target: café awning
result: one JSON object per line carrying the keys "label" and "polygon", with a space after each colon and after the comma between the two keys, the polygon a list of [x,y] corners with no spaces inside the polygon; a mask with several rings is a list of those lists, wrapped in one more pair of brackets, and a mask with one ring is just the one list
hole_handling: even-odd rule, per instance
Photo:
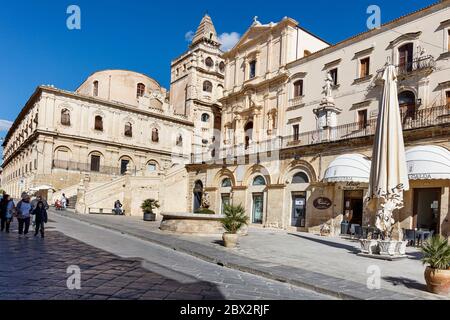
{"label": "caf\u00e9 awning", "polygon": [[442,179],[450,179],[450,151],[442,147],[433,145],[426,145],[424,146],[420,146],[414,147],[406,151],[406,157],[408,176],[410,180],[419,180]]}
{"label": "caf\u00e9 awning", "polygon": [[324,175],[323,182],[360,182],[365,183],[369,182],[369,179],[371,163],[364,155],[358,154],[345,154],[338,157],[332,161],[326,170]]}

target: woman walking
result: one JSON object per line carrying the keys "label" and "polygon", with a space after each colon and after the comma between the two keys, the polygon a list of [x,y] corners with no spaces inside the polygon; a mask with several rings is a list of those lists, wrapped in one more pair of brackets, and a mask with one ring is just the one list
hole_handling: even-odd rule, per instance
{"label": "woman walking", "polygon": [[43,239],[44,237],[44,230],[45,230],[44,226],[48,219],[46,210],[45,205],[43,201],[39,201],[36,208],[34,209],[32,213],[35,217],[35,232],[34,237],[35,235],[36,237],[40,230],[41,236]]}

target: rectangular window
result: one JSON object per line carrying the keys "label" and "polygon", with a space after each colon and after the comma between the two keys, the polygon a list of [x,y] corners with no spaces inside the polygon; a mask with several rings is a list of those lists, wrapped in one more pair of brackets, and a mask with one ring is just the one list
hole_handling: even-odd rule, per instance
{"label": "rectangular window", "polygon": [[95,172],[99,172],[100,170],[100,156],[94,155],[92,155],[91,158],[91,171]]}
{"label": "rectangular window", "polygon": [[359,129],[362,129],[366,128],[367,124],[367,109],[363,110],[359,110],[358,113],[358,117]]}
{"label": "rectangular window", "polygon": [[249,79],[253,79],[256,75],[256,60],[254,60],[249,63]]}
{"label": "rectangular window", "polygon": [[449,106],[450,104],[450,91],[446,91],[446,105]]}
{"label": "rectangular window", "polygon": [[303,96],[303,80],[297,80],[294,84],[294,98]]}
{"label": "rectangular window", "polygon": [[294,126],[293,124],[293,139],[294,141],[298,141],[299,139],[299,124],[295,124]]}
{"label": "rectangular window", "polygon": [[447,42],[448,50],[450,53],[450,29],[448,29],[447,32]]}
{"label": "rectangular window", "polygon": [[335,87],[338,83],[338,69],[336,68],[334,69],[333,69],[329,71],[331,76],[333,80],[333,84]]}
{"label": "rectangular window", "polygon": [[370,59],[368,56],[367,58],[361,59],[360,62],[360,78],[363,78],[369,76],[370,72]]}

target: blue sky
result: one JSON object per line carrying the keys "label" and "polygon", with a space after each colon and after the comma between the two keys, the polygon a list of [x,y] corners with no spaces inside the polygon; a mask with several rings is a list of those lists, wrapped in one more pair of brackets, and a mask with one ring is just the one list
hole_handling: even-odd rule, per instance
{"label": "blue sky", "polygon": [[[342,0],[288,1],[280,2],[270,1],[258,2],[241,0],[209,1],[77,0],[69,1],[55,0],[25,1],[2,1],[0,9],[0,119],[13,121],[38,84],[51,84],[63,89],[74,90],[92,72],[103,69],[127,69],[145,73],[152,77],[168,89],[170,76],[170,61],[187,50],[186,32],[195,31],[204,13],[208,13],[213,18],[218,34],[235,32],[242,35],[252,22],[254,15],[263,23],[280,21],[286,15],[298,20],[300,25],[328,41],[334,43],[366,30],[367,7],[373,4],[380,5],[383,23],[436,2],[432,0]],[[74,4],[81,8],[81,30],[68,30],[66,26],[67,7]],[[5,135],[3,124],[0,120],[0,138]]]}

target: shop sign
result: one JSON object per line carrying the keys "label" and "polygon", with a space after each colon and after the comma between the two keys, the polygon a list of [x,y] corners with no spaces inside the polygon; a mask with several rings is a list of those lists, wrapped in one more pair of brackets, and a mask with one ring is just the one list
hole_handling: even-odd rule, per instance
{"label": "shop sign", "polygon": [[408,177],[411,180],[428,180],[432,179],[432,178],[431,174],[425,173],[419,173],[417,174],[409,174]]}
{"label": "shop sign", "polygon": [[316,198],[313,202],[313,205],[316,209],[323,210],[330,208],[332,204],[332,201],[329,199],[325,197],[318,197],[320,198]]}

